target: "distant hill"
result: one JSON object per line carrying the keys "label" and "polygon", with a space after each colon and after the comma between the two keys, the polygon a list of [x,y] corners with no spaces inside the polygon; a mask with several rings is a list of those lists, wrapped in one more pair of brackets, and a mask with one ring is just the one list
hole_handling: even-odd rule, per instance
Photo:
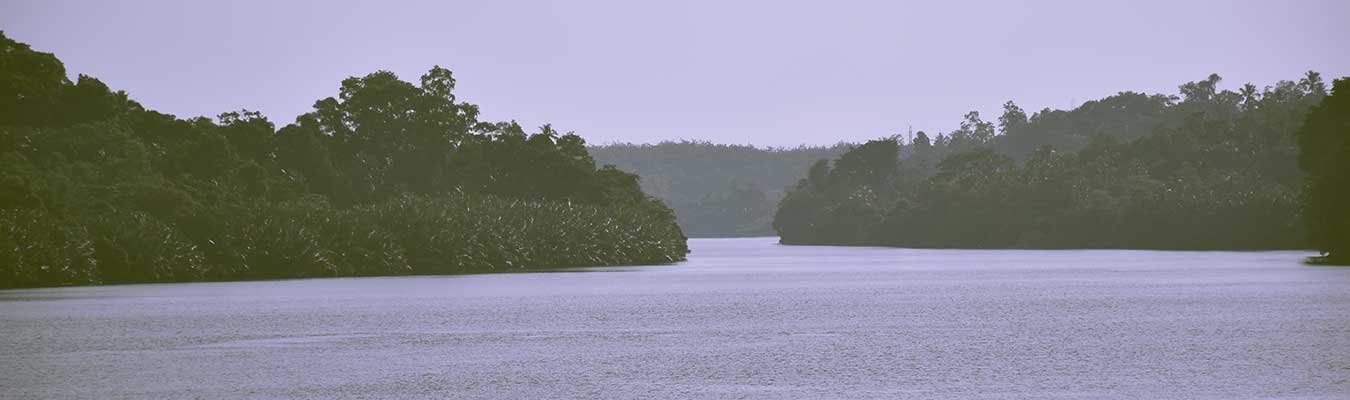
{"label": "distant hill", "polygon": [[667,142],[656,144],[614,144],[590,147],[589,151],[598,165],[612,164],[622,170],[639,174],[644,192],[661,199],[676,212],[678,221],[690,237],[741,236],[762,236],[773,235],[771,224],[773,213],[786,188],[796,183],[812,164],[818,160],[836,158],[851,146],[842,143],[827,147],[765,148],[743,145],[730,145],[696,141]]}

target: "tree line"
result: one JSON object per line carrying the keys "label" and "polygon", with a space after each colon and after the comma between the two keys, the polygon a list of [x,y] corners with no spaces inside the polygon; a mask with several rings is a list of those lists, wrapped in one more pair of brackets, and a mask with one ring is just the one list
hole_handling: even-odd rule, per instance
{"label": "tree line", "polygon": [[[1314,245],[1333,254],[1345,254],[1318,237],[1343,237],[1347,229],[1345,209],[1346,139],[1346,109],[1315,72],[1260,89],[1248,83],[1236,91],[1218,89],[1219,75],[1181,85],[1179,96],[1123,92],[1067,110],[1046,109],[1030,114],[1008,101],[996,121],[984,121],[977,112],[968,113],[956,130],[931,137],[922,131],[909,138],[899,135],[863,143],[832,161],[818,160],[779,205],[773,224],[784,243],[970,248],[1296,249]],[[1305,179],[1311,179],[1311,192],[1304,196]],[[1318,191],[1338,193],[1335,199]]]}
{"label": "tree line", "polygon": [[445,274],[598,265],[666,263],[685,259],[686,240],[670,209],[641,191],[637,176],[609,166],[597,168],[581,137],[547,126],[530,133],[514,122],[480,122],[477,106],[456,99],[451,71],[435,66],[414,85],[385,70],[342,81],[338,96],[317,100],[312,111],[280,128],[256,111],[222,113],[216,120],[201,117],[184,119],[151,110],[85,74],[72,82],[57,57],[0,35],[0,288],[111,283],[412,274]]}

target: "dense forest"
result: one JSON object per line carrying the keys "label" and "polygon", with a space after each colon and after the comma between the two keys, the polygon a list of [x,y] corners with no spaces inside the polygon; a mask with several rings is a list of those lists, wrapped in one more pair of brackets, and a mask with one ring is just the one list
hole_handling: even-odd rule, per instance
{"label": "dense forest", "polygon": [[[912,139],[898,136],[867,142],[831,161],[817,161],[780,204],[773,223],[783,243],[968,248],[1290,249],[1310,247],[1301,210],[1306,174],[1300,169],[1299,140],[1307,141],[1303,166],[1313,172],[1312,213],[1306,221],[1328,232],[1313,239],[1321,249],[1335,249],[1329,237],[1344,237],[1345,224],[1346,122],[1345,100],[1322,102],[1328,91],[1318,73],[1310,72],[1297,81],[1283,81],[1262,89],[1247,83],[1237,91],[1219,90],[1220,76],[1181,85],[1179,96],[1127,92],[1085,103],[1072,110],[1043,110],[1030,114],[1008,101],[996,121],[985,121],[976,111],[967,114],[957,130],[932,136],[920,131]],[[1321,200],[1316,191],[1339,191],[1336,200]],[[1303,135],[1297,135],[1311,111],[1313,118]]]}
{"label": "dense forest", "polygon": [[1335,264],[1350,264],[1350,77],[1335,80],[1331,94],[1312,110],[1304,125],[1297,133],[1300,150],[1299,159],[1300,166],[1307,172],[1307,184],[1305,188],[1305,213],[1311,244],[1325,255],[1316,262]]}
{"label": "dense forest", "polygon": [[680,224],[689,236],[715,237],[738,236],[773,236],[771,225],[775,205],[812,163],[819,159],[836,157],[849,148],[844,143],[826,147],[762,148],[746,145],[730,145],[691,141],[668,142],[653,144],[614,144],[590,147],[590,152],[599,163],[612,164],[623,170],[636,173],[642,177],[641,186],[647,193],[660,199],[674,210]]}
{"label": "dense forest", "polygon": [[280,129],[256,111],[222,113],[218,119],[183,119],[150,110],[85,74],[72,83],[58,58],[0,35],[0,288],[111,283],[412,274],[444,274],[596,265],[666,263],[685,259],[686,241],[669,208],[642,193],[636,176],[610,167],[597,169],[580,136],[559,133],[547,125],[530,134],[514,123],[479,122],[477,106],[456,99],[450,70],[434,67],[415,85],[383,71],[342,81],[339,95],[316,101],[313,110]]}

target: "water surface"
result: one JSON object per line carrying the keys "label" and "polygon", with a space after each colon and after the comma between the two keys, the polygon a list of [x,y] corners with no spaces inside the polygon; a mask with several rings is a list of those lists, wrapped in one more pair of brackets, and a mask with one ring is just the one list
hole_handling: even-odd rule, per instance
{"label": "water surface", "polygon": [[0,398],[730,398],[1215,398],[1350,398],[1350,268],[1303,266],[1304,252],[1003,251],[979,251],[777,246],[772,239],[694,239],[689,262],[670,266],[599,268],[576,272],[145,285],[0,291]]}

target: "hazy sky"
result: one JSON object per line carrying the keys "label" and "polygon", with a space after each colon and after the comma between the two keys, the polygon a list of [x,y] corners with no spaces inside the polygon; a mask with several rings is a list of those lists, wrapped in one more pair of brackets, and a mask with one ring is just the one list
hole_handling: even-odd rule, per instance
{"label": "hazy sky", "polygon": [[1219,72],[1227,89],[1248,81],[1263,86],[1316,69],[1329,79],[1350,75],[1350,1],[995,1],[981,2],[587,1],[543,2],[503,1],[380,2],[322,1],[0,1],[0,28],[13,38],[61,57],[71,74],[89,74],[129,93],[148,107],[186,117],[246,108],[261,111],[281,125],[308,110],[316,99],[336,95],[341,79],[385,68],[412,82],[436,63],[454,71],[460,98],[481,105],[486,120],[515,120],[532,127],[549,121],[562,131],[574,130],[593,143],[642,142],[684,138],[776,146],[861,140],[914,129],[932,132],[952,130],[966,110],[979,110],[992,121],[1004,100],[1014,100],[1027,110],[1061,107],[1125,90],[1174,93],[1176,85]]}

